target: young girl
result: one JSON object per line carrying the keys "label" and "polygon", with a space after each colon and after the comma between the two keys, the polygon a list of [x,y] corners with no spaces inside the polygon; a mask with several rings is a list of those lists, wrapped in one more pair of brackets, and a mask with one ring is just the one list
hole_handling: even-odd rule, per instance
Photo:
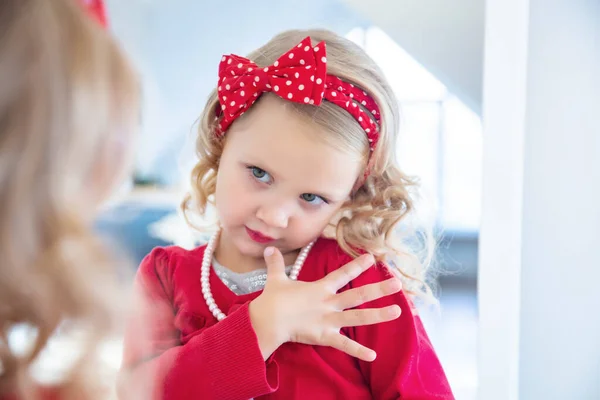
{"label": "young girl", "polygon": [[[126,177],[131,165],[134,142],[133,138],[138,122],[138,84],[136,76],[121,51],[98,21],[104,22],[102,8],[96,4],[93,20],[76,0],[3,0],[0,9],[0,336],[0,399],[75,399],[79,400],[106,399],[110,386],[101,381],[96,357],[102,340],[112,332],[116,303],[116,275],[115,266],[92,233],[91,227],[97,208]],[[42,383],[31,371],[43,369],[44,377],[56,372],[37,362],[49,347],[50,337],[76,332],[80,341],[58,351],[53,360],[63,368],[60,375]],[[14,332],[24,327],[34,336],[30,347],[16,347]]]}
{"label": "young girl", "polygon": [[[396,134],[398,129],[397,107],[392,91],[377,66],[362,50],[344,38],[325,31],[291,31],[279,35],[246,58],[233,55],[223,56],[219,68],[219,79],[202,116],[197,149],[200,158],[192,173],[193,194],[184,202],[184,212],[196,207],[203,215],[209,203],[215,206],[219,219],[219,230],[206,245],[189,251],[176,247],[154,249],[141,264],[135,284],[147,302],[146,327],[132,327],[126,336],[120,396],[128,400],[127,390],[138,385],[152,385],[155,399],[449,399],[453,397],[442,368],[408,296],[427,295],[423,269],[410,264],[406,251],[396,244],[397,225],[413,208],[408,193],[410,182],[395,165]],[[150,341],[139,339],[142,331]]]}

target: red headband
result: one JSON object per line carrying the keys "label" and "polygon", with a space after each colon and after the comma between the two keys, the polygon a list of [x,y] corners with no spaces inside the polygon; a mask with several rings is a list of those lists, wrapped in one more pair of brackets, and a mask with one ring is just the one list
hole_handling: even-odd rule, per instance
{"label": "red headband", "polygon": [[326,58],[326,45],[323,41],[312,48],[310,38],[308,37],[284,54],[270,66],[261,68],[249,59],[235,55],[223,55],[219,68],[219,77],[218,96],[221,107],[216,116],[222,116],[219,126],[220,130],[219,135],[223,135],[231,124],[248,109],[249,109],[263,92],[271,92],[286,100],[298,103],[320,105],[324,99],[337,105],[351,114],[364,130],[370,143],[371,152],[375,147],[378,137],[378,123],[380,119],[380,111],[374,99],[361,89],[332,75],[327,75]]}

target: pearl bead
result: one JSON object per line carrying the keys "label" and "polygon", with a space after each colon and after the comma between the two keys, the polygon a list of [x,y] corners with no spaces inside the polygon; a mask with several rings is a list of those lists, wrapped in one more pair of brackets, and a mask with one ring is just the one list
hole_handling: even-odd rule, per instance
{"label": "pearl bead", "polygon": [[[218,307],[212,295],[210,287],[209,275],[215,247],[220,231],[218,229],[209,240],[203,256],[203,259],[201,265],[201,290],[206,303],[213,316],[219,321],[223,320],[226,316]],[[290,272],[290,279],[296,281],[309,252],[315,242],[311,242],[301,250]]]}

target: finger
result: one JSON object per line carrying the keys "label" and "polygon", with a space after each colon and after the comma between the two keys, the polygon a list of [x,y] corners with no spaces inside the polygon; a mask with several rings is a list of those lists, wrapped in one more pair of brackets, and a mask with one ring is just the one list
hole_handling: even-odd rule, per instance
{"label": "finger", "polygon": [[401,308],[397,305],[391,305],[391,306],[375,309],[359,309],[349,310],[337,313],[336,317],[340,320],[336,321],[338,326],[343,327],[352,327],[357,326],[372,325],[393,320],[397,318],[401,315]]}
{"label": "finger", "polygon": [[385,281],[366,285],[356,288],[348,290],[335,296],[333,301],[337,308],[341,310],[353,308],[377,299],[399,292],[402,288],[401,282],[397,277],[393,277]]}
{"label": "finger", "polygon": [[367,254],[359,257],[340,268],[332,272],[322,280],[335,292],[356,278],[375,263],[372,255]]}
{"label": "finger", "polygon": [[322,344],[339,350],[353,357],[370,362],[376,359],[376,353],[372,350],[354,341],[343,335],[338,333],[327,337],[324,343]]}
{"label": "finger", "polygon": [[283,257],[280,251],[276,248],[271,246],[272,247],[267,247],[264,251],[264,258],[266,263],[267,269],[267,280],[274,279],[287,279],[287,276],[285,272],[285,265]]}

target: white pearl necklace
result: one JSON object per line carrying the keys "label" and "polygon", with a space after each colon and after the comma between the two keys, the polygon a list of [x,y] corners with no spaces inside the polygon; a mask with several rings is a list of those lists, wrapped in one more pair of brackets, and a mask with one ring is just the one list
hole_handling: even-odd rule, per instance
{"label": "white pearl necklace", "polygon": [[[201,267],[201,290],[206,303],[209,309],[217,320],[219,321],[223,320],[226,316],[216,304],[211,291],[209,279],[211,265],[216,244],[218,238],[221,230],[217,230],[210,239],[205,250]],[[297,280],[299,274],[307,257],[308,254],[314,243],[314,241],[303,248],[300,252],[291,270],[289,277],[292,280]]]}

